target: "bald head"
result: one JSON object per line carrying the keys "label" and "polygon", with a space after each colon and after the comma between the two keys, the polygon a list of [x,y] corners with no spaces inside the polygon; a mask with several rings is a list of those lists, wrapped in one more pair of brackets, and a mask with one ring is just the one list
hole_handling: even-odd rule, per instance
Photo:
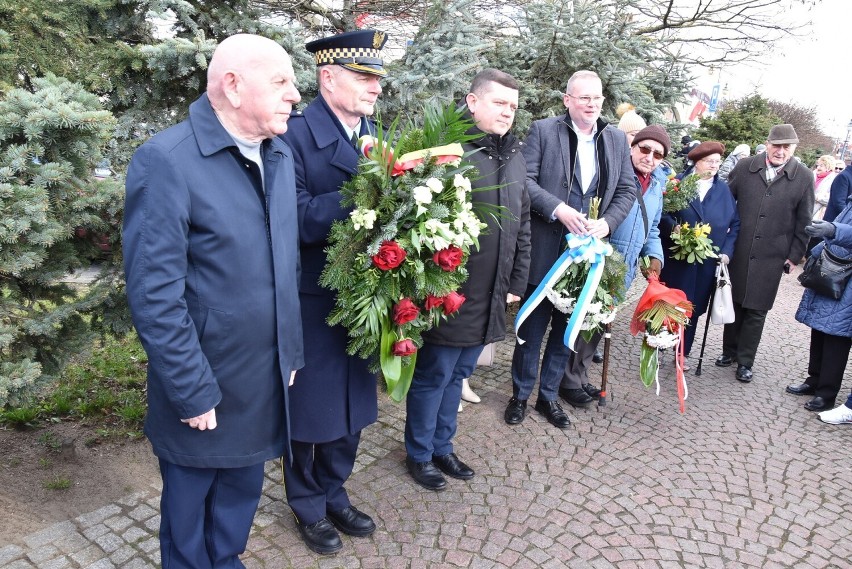
{"label": "bald head", "polygon": [[209,64],[207,76],[207,91],[210,102],[225,127],[232,135],[251,141],[258,141],[284,133],[292,106],[301,99],[295,85],[295,78],[290,57],[280,45],[268,38],[249,34],[238,34],[227,38],[218,45]]}

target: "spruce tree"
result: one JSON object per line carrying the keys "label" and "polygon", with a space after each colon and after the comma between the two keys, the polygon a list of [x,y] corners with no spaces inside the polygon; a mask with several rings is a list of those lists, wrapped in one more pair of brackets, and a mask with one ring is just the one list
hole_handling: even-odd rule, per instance
{"label": "spruce tree", "polygon": [[771,110],[768,100],[757,94],[753,94],[744,98],[728,102],[715,116],[701,119],[700,126],[693,134],[693,138],[700,140],[715,140],[723,143],[730,152],[739,144],[748,144],[753,148],[758,144],[764,142],[772,125],[782,122]]}
{"label": "spruce tree", "polygon": [[102,157],[100,149],[111,136],[114,120],[109,112],[103,110],[98,98],[70,81],[48,74],[42,78],[32,78],[33,92],[23,89],[10,90],[0,104],[0,291],[0,406],[26,397],[55,376],[72,354],[83,350],[91,343],[91,332],[83,314],[94,309],[102,296],[100,290],[82,294],[60,280],[71,271],[90,266],[102,253],[91,238],[109,230],[108,218],[122,198],[122,188],[112,177],[99,181],[93,179],[93,168]]}

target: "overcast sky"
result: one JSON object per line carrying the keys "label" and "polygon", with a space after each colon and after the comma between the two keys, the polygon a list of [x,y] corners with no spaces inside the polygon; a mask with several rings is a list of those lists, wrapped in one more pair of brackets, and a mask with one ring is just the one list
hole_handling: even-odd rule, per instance
{"label": "overcast sky", "polygon": [[812,27],[797,38],[787,38],[776,48],[749,66],[742,65],[721,70],[721,85],[727,85],[728,97],[735,98],[756,91],[768,98],[816,107],[824,132],[831,137],[844,139],[852,116],[852,71],[849,64],[852,42],[852,3],[848,0],[823,0],[818,6],[811,8]]}

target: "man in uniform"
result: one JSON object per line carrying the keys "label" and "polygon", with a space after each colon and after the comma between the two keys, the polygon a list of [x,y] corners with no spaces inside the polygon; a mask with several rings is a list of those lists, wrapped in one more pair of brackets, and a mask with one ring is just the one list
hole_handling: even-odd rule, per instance
{"label": "man in uniform", "polygon": [[340,187],[356,173],[359,154],[354,142],[363,134],[374,133],[375,127],[369,119],[381,90],[380,79],[386,75],[380,53],[386,39],[385,34],[370,29],[340,34],[308,43],[305,48],[315,56],[319,95],[303,112],[294,116],[284,139],[293,150],[296,175],[302,274],[299,288],[305,346],[305,367],[290,392],[293,464],[285,463],[285,486],[288,502],[296,518],[297,527],[307,546],[317,553],[330,554],[340,550],[343,545],[335,528],[349,535],[368,537],[376,528],[372,518],[351,505],[344,484],[352,472],[362,429],[377,420],[376,376],[369,371],[366,360],[346,355],[347,331],[343,326],[330,327],[326,321],[335,304],[334,292],[319,286],[318,281],[326,263],[327,236],[334,221],[345,219],[350,212],[341,206]]}

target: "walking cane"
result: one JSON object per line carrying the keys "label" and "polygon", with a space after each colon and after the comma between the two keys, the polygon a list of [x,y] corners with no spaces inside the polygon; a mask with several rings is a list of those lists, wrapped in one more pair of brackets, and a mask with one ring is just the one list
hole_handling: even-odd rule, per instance
{"label": "walking cane", "polygon": [[601,391],[598,403],[598,407],[602,407],[606,406],[608,369],[611,337],[611,323],[606,323],[604,331],[604,346],[602,372]]}
{"label": "walking cane", "polygon": [[708,331],[711,318],[711,312],[713,301],[718,284],[718,278],[711,291],[711,294],[705,314],[705,324],[699,359],[695,372],[695,376],[700,376],[702,372],[702,365]]}

